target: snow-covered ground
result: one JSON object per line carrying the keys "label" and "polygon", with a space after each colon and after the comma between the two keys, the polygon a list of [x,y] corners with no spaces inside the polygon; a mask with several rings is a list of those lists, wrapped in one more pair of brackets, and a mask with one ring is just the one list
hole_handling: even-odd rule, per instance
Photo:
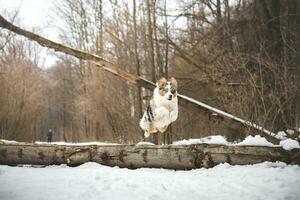
{"label": "snow-covered ground", "polygon": [[[103,142],[96,142],[98,141],[91,142],[87,142],[73,143],[69,143],[61,141],[56,141],[51,143],[51,144],[60,145],[62,145],[76,146],[89,145],[121,145],[117,143]],[[0,143],[11,144],[25,144],[24,142],[20,142],[12,140],[10,140],[0,139]],[[35,144],[49,144],[48,142],[36,141]]]}
{"label": "snow-covered ground", "polygon": [[[59,166],[37,167],[28,166],[18,167],[0,166],[0,200],[31,200],[90,199],[112,200],[117,199],[153,199],[157,200],[162,199],[228,199],[232,200],[237,199],[262,199],[260,200],[273,199],[300,200],[300,166],[287,165],[279,162],[275,163],[266,162],[260,164],[244,166],[232,166],[228,164],[222,164],[210,169],[199,169],[188,171],[179,171],[160,169],[141,169],[133,170],[107,167],[94,163],[87,163],[81,166],[73,168],[63,165]],[[299,144],[296,140],[288,139],[283,139],[279,145],[274,145],[261,136],[249,136],[239,143],[230,143],[222,136],[210,136],[205,138],[184,140],[174,142],[173,145],[186,145],[203,143],[229,145],[279,146],[288,150],[295,148],[299,148]],[[60,145],[119,145],[115,143],[98,142],[77,143],[54,142],[53,144]],[[0,143],[19,143],[15,141],[0,140]],[[154,145],[151,143],[145,142],[141,142],[136,145]],[[35,142],[38,144],[45,144],[45,142]]]}
{"label": "snow-covered ground", "polygon": [[260,164],[244,166],[232,166],[228,164],[222,164],[210,169],[199,169],[188,171],[179,171],[160,169],[139,169],[135,170],[121,169],[117,167],[112,168],[94,163],[87,163],[78,167],[73,168],[65,166],[51,166],[43,168],[29,167],[12,167],[0,165],[0,200],[6,200],[79,200],[86,199],[91,200],[95,199],[100,200],[131,200],[136,199],[141,200],[145,199],[166,200],[184,199],[191,200],[197,199],[214,200],[226,199],[231,200],[253,200],[257,199],[264,200],[300,200],[300,167],[277,162],[273,163],[266,162]]}
{"label": "snow-covered ground", "polygon": [[[61,141],[57,141],[59,142],[53,142],[50,144],[61,145],[77,146],[86,145],[121,145],[117,143],[103,142],[98,142],[96,141],[92,142],[88,142],[72,143],[68,143]],[[46,142],[36,141],[35,144],[48,144],[50,143]]]}
{"label": "snow-covered ground", "polygon": [[183,140],[173,142],[174,145],[181,145],[200,144],[204,143],[209,144],[217,144],[233,146],[262,146],[277,147],[281,147],[285,149],[286,150],[291,150],[295,148],[300,148],[299,142],[295,140],[291,139],[286,139],[285,137],[282,141],[281,140],[279,145],[275,145],[269,142],[263,137],[259,135],[254,136],[254,137],[250,135],[245,138],[242,142],[238,143],[231,143],[227,141],[225,137],[220,135],[215,135],[217,136],[210,136],[202,138],[197,139],[193,139]]}
{"label": "snow-covered ground", "polygon": [[[209,144],[217,144],[233,146],[262,146],[277,147],[281,147],[285,149],[286,150],[291,150],[295,148],[300,148],[299,142],[295,140],[288,138],[282,138],[279,145],[275,145],[269,142],[263,137],[259,135],[254,136],[247,136],[244,140],[239,143],[234,143],[228,142],[224,136],[218,135],[214,135],[216,136],[210,136],[202,138],[192,139],[187,139],[176,141],[173,142],[173,145],[183,145],[200,144],[204,143]],[[59,142],[53,142],[50,144],[61,145],[77,146],[80,145],[122,145],[117,143],[101,142],[90,142],[72,143],[68,143],[61,141]],[[21,143],[23,143],[22,142],[0,139],[0,143],[12,144]],[[153,143],[147,142],[140,142],[136,144],[139,145],[154,145]],[[46,142],[36,141],[35,144],[49,144]]]}

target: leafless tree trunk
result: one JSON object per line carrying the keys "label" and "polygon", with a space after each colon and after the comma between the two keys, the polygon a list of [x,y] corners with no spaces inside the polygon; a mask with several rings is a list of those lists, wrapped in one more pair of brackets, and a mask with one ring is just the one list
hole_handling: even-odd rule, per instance
{"label": "leafless tree trunk", "polygon": [[[155,61],[154,52],[153,35],[153,28],[152,19],[151,15],[152,15],[153,4],[153,0],[147,0],[146,2],[147,10],[147,15],[148,19],[147,23],[148,25],[148,34],[149,56],[149,63],[151,70],[151,80],[152,82],[156,82],[156,72]],[[153,134],[152,135],[153,143],[156,144],[158,144],[158,135],[159,134],[155,133]]]}
{"label": "leafless tree trunk", "polygon": [[[136,72],[137,76],[141,76],[140,71],[140,63],[138,51],[138,45],[137,27],[136,5],[136,0],[133,0],[133,13],[134,37],[134,50],[136,66]],[[137,96],[137,106],[139,118],[141,118],[143,114],[142,99],[141,97],[142,93],[141,89],[142,88],[138,87]],[[141,133],[141,137],[144,138],[144,134],[142,130]]]}
{"label": "leafless tree trunk", "polygon": [[156,72],[155,61],[154,52],[153,35],[153,30],[152,19],[151,15],[152,15],[153,4],[153,0],[147,0],[147,11],[148,23],[147,21],[148,29],[148,34],[149,52],[149,64],[151,68],[151,80],[152,82],[156,82]]}
{"label": "leafless tree trunk", "polygon": [[165,32],[165,55],[164,72],[164,77],[168,78],[169,74],[168,73],[168,68],[169,62],[168,64],[169,58],[169,30],[168,25],[167,8],[167,0],[165,0],[164,5],[164,18],[165,22],[164,20]]}

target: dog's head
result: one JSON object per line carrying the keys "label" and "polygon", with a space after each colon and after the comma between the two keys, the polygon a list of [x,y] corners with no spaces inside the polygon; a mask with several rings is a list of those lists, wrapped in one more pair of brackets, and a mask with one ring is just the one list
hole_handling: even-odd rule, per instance
{"label": "dog's head", "polygon": [[165,78],[161,78],[157,83],[158,92],[160,96],[165,98],[166,99],[170,101],[176,98],[177,96],[177,82],[175,78],[172,78],[168,80]]}

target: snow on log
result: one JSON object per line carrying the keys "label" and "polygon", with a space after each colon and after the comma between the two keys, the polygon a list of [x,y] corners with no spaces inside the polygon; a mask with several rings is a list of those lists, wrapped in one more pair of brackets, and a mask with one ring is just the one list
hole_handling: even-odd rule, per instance
{"label": "snow on log", "polygon": [[52,145],[42,144],[44,145],[30,144],[23,143],[21,144],[0,144],[0,164],[5,165],[17,165],[21,164],[40,165],[55,165],[66,164],[70,166],[77,166],[87,162],[96,162],[103,165],[124,167],[132,169],[145,167],[150,168],[162,168],[180,170],[186,170],[205,167],[206,168],[212,167],[220,163],[229,163],[232,165],[240,165],[253,164],[268,161],[281,161],[290,164],[295,164],[300,165],[300,149],[295,149],[288,151],[280,147],[252,146],[231,146],[212,144],[180,145],[167,145],[163,146],[151,145],[84,145],[80,146]]}
{"label": "snow on log", "polygon": [[[156,87],[154,83],[143,78],[127,72],[114,65],[113,63],[97,55],[93,54],[69,47],[65,45],[55,42],[36,34],[16,26],[9,22],[4,18],[0,14],[0,27],[4,28],[8,30],[23,36],[38,43],[42,46],[70,55],[82,60],[85,60],[91,63],[105,71],[113,74],[140,87],[143,87],[152,90]],[[220,110],[212,107],[204,103],[189,97],[179,94],[179,104],[187,109],[191,106],[205,112],[216,113],[214,114],[224,117],[226,120],[222,123],[226,123],[228,127],[234,127],[234,129],[240,129],[240,131],[246,132],[248,128],[253,134],[255,133],[263,135],[266,139],[275,144],[279,144],[279,140],[276,136],[276,134],[256,124]],[[240,127],[235,127],[237,123]]]}

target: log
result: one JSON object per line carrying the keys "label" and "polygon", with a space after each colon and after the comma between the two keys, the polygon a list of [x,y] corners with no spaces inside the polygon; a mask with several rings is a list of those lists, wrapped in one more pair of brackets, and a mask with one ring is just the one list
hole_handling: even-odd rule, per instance
{"label": "log", "polygon": [[[66,54],[71,55],[79,59],[84,60],[105,71],[113,74],[125,80],[138,86],[139,87],[143,87],[152,90],[156,87],[154,83],[136,75],[128,73],[128,72],[115,65],[111,62],[97,55],[73,48],[67,46],[60,43],[55,42],[36,34],[26,30],[14,25],[6,20],[5,18],[0,15],[0,27],[4,28],[15,33],[23,36],[38,43],[42,46],[52,49],[55,51],[62,52]],[[187,109],[195,108],[204,113],[213,113],[217,115],[225,118],[227,120],[221,120],[220,122],[224,123],[226,126],[237,130],[241,132],[252,132],[252,134],[259,134],[266,138],[269,141],[275,144],[279,144],[280,140],[276,136],[276,134],[252,122],[245,120],[226,112],[220,110],[195,99],[179,94],[178,93],[179,104]],[[239,125],[238,129],[236,125]]]}
{"label": "log", "polygon": [[23,143],[21,144],[0,144],[0,164],[5,165],[18,165],[22,164],[39,165],[45,166],[65,164],[71,166],[77,166],[87,162],[95,162],[109,166],[116,166],[133,169],[145,167],[150,168],[162,168],[178,170],[187,170],[205,167],[209,168],[222,163],[226,162],[232,165],[239,165],[254,164],[266,161],[281,161],[290,164],[295,164],[300,165],[300,149],[294,149],[290,151],[285,150],[280,147],[252,146],[229,146],[213,144],[179,145],[167,145],[163,146],[153,145],[91,145],[75,146],[39,144],[29,144]]}

